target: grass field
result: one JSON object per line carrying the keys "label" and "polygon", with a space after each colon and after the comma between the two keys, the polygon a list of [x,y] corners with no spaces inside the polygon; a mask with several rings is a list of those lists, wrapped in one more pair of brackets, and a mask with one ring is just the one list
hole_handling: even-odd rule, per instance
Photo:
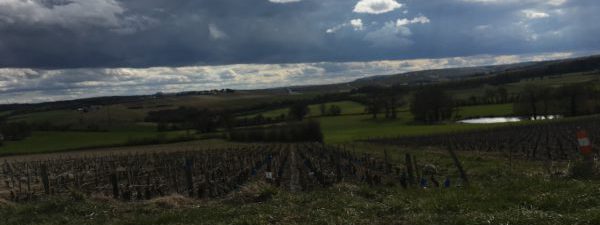
{"label": "grass field", "polygon": [[324,134],[325,143],[341,143],[371,138],[382,137],[412,136],[454,132],[468,130],[488,128],[502,125],[498,124],[494,125],[476,124],[457,124],[453,123],[432,125],[414,124],[412,119],[412,115],[407,112],[401,112],[398,119],[394,120],[382,119],[374,119],[369,115],[356,115],[318,118]]}
{"label": "grass field", "polygon": [[148,129],[147,130],[127,131],[95,132],[34,132],[31,137],[21,141],[10,141],[6,142],[0,148],[0,155],[5,155],[54,152],[70,150],[76,150],[80,149],[124,145],[145,139],[161,139],[167,140],[186,136],[184,131],[161,133]]}
{"label": "grass field", "polygon": [[[587,83],[591,82],[600,83],[599,73],[595,72],[593,73],[578,73],[558,75],[552,76],[548,76],[542,79],[539,78],[533,79],[522,80],[518,82],[501,85],[506,88],[509,94],[517,94],[521,92],[525,86],[530,85],[542,86],[549,87],[558,87],[566,84]],[[455,98],[460,99],[467,99],[471,96],[481,96],[486,88],[490,88],[492,89],[498,87],[487,85],[483,85],[483,86],[475,88],[466,89],[449,91]]]}
{"label": "grass field", "polygon": [[[397,120],[377,119],[372,119],[370,115],[361,115],[363,108],[362,104],[346,101],[342,102],[329,103],[326,105],[335,104],[341,107],[345,115],[332,117],[315,117],[314,119],[320,121],[326,143],[344,143],[371,138],[422,135],[488,128],[496,125],[457,124],[451,123],[431,125],[415,124],[411,115],[405,107],[400,109]],[[167,139],[186,135],[185,131],[162,133],[156,132],[154,125],[141,123],[134,124],[125,122],[113,125],[109,132],[82,132],[78,131],[60,132],[34,132],[32,136],[23,141],[7,142],[0,149],[0,155],[12,154],[35,153],[61,151],[86,148],[122,145],[137,139],[144,139],[156,138],[162,134]],[[93,118],[95,114],[84,114],[74,111],[51,111],[20,116],[15,118],[31,122],[49,120],[57,120],[63,122],[76,120],[78,116],[84,116],[89,119]],[[507,115],[512,114],[512,104],[492,105],[463,107],[458,111],[463,118],[469,117],[484,116]],[[311,111],[318,113],[318,105],[311,105]],[[62,118],[71,114],[73,118]],[[103,119],[99,114],[99,120]]]}
{"label": "grass field", "polygon": [[103,106],[89,112],[85,113],[74,110],[57,110],[32,113],[9,117],[9,121],[24,121],[30,123],[50,123],[54,125],[70,125],[74,128],[80,128],[91,124],[95,124],[103,127],[107,127],[110,120],[110,128],[120,128],[133,126],[136,123],[142,122],[146,116],[146,110],[129,109],[124,105],[112,105],[110,106]]}
{"label": "grass field", "polygon": [[[325,104],[327,109],[331,105],[336,105],[342,108],[342,115],[356,114],[360,114],[365,112],[363,105],[359,103],[351,101],[340,101],[338,102],[329,102]],[[248,115],[240,116],[240,118],[251,118],[261,114],[265,117],[270,117],[272,118],[277,117],[283,114],[283,115],[287,116],[289,108],[280,108],[280,109],[265,111],[266,112],[255,113]],[[309,106],[310,111],[307,117],[316,117],[321,116],[320,108],[320,104],[314,104]]]}
{"label": "grass field", "polygon": [[521,80],[520,82],[509,84],[507,88],[510,89],[513,87],[523,87],[527,85],[533,85],[551,87],[559,87],[566,84],[582,83],[591,82],[596,82],[596,83],[600,81],[599,73],[596,72],[586,73],[578,73],[566,74],[551,76],[546,77],[542,79],[533,79]]}
{"label": "grass field", "polygon": [[[82,197],[74,193],[71,197],[53,197],[29,203],[0,203],[0,223],[8,225],[40,224],[44,225],[97,224],[120,224],[124,225],[153,224],[384,224],[449,224],[525,224],[529,225],[570,224],[600,224],[600,196],[597,190],[600,182],[575,180],[565,177],[553,177],[546,173],[542,162],[514,160],[511,168],[503,156],[458,152],[471,181],[471,187],[436,188],[424,189],[418,188],[404,189],[398,186],[386,186],[372,187],[350,183],[344,183],[308,192],[295,192],[258,188],[239,193],[251,195],[267,191],[275,195],[260,202],[242,202],[233,195],[214,200],[197,200],[173,196],[160,199],[130,203],[118,202],[106,197]],[[404,153],[410,152],[416,156],[420,165],[431,164],[438,166],[440,176],[449,176],[456,186],[457,172],[446,152],[436,149],[406,149],[387,146],[369,145],[359,145],[352,147],[359,153],[368,153],[381,157],[386,148],[392,164],[401,165]],[[566,170],[566,163],[556,163],[557,169]]]}

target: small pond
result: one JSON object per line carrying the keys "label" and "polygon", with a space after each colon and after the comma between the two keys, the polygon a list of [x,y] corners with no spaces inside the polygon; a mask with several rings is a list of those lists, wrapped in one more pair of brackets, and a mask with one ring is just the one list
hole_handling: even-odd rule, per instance
{"label": "small pond", "polygon": [[562,118],[562,116],[558,115],[547,115],[549,116],[526,117],[485,117],[469,119],[461,120],[457,121],[458,123],[471,124],[486,124],[501,123],[518,122],[526,120],[549,120]]}

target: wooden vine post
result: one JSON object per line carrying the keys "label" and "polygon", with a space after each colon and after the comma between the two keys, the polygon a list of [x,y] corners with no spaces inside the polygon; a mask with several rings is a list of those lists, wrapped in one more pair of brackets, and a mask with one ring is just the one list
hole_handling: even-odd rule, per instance
{"label": "wooden vine post", "polygon": [[40,174],[42,181],[44,190],[46,195],[50,194],[49,178],[48,177],[47,165],[46,164],[42,164],[40,168]]}
{"label": "wooden vine post", "polygon": [[118,178],[116,170],[113,170],[110,175],[110,180],[112,187],[113,193],[113,197],[116,199],[118,199],[119,195]]}
{"label": "wooden vine post", "polygon": [[192,158],[186,158],[185,161],[185,167],[184,167],[188,194],[191,197],[193,197],[194,190],[193,189],[193,176],[192,172],[193,166],[193,162]]}
{"label": "wooden vine post", "polygon": [[412,185],[416,184],[415,175],[413,168],[412,157],[411,155],[407,153],[405,156],[406,170],[407,171],[409,184]]}
{"label": "wooden vine post", "polygon": [[458,170],[460,174],[461,179],[462,179],[465,186],[468,186],[469,184],[469,180],[467,175],[460,161],[451,146],[448,148],[447,148],[452,158],[454,163]]}

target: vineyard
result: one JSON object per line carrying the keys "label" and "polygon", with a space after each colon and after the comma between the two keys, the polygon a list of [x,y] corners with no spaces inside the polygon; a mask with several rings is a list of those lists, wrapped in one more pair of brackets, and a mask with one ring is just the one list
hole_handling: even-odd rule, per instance
{"label": "vineyard", "polygon": [[579,156],[578,144],[576,136],[577,131],[584,130],[588,132],[592,146],[600,146],[600,118],[596,117],[589,117],[591,118],[545,123],[536,123],[525,125],[510,126],[479,131],[473,131],[457,133],[414,137],[403,137],[387,139],[372,140],[368,140],[368,142],[405,146],[435,146],[439,147],[465,151],[492,152],[501,153],[511,157],[519,157],[532,160],[564,160],[573,159]]}
{"label": "vineyard", "polygon": [[347,181],[363,182],[372,185],[386,184],[396,181],[400,171],[384,160],[376,159],[366,154],[359,157],[342,148],[310,143],[300,144],[251,145],[216,149],[203,149],[199,147],[193,147],[180,151],[123,154],[119,155],[69,157],[50,158],[43,160],[21,160],[5,161],[1,163],[0,179],[1,183],[0,196],[10,199],[16,202],[36,199],[44,195],[62,195],[77,192],[87,194],[101,194],[125,201],[144,200],[176,193],[196,198],[216,198],[225,196],[250,182],[261,180],[278,187],[292,191],[305,191],[320,187],[326,187],[338,182]]}

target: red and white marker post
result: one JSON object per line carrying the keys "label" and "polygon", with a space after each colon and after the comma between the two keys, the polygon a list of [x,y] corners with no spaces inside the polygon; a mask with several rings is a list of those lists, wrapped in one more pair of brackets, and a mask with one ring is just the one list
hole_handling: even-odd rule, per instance
{"label": "red and white marker post", "polygon": [[580,150],[581,154],[586,158],[591,156],[593,149],[590,140],[586,131],[585,130],[581,130],[577,132],[577,137]]}

